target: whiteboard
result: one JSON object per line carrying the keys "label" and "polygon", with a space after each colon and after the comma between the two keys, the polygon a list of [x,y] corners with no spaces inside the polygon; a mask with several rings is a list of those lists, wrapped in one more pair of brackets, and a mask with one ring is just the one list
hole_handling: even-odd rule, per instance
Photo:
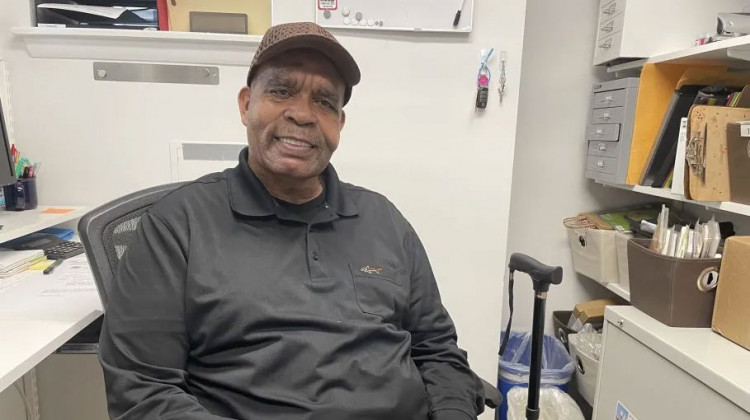
{"label": "whiteboard", "polygon": [[[467,33],[472,31],[474,0],[314,0],[316,8],[316,22],[323,27],[341,29],[366,30],[445,32]],[[460,19],[457,26],[452,26],[458,7],[462,7]]]}

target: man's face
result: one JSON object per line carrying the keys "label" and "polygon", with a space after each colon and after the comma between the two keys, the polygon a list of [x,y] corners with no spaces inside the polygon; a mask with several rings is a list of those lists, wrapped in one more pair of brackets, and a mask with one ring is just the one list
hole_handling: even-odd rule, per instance
{"label": "man's face", "polygon": [[329,60],[319,53],[309,50],[292,50],[263,64],[254,76],[250,87],[243,88],[239,95],[239,104],[243,123],[246,127],[250,152],[248,162],[253,170],[283,178],[307,179],[316,177],[322,173],[339,143],[340,134],[346,118],[342,109],[345,87],[343,80]]}

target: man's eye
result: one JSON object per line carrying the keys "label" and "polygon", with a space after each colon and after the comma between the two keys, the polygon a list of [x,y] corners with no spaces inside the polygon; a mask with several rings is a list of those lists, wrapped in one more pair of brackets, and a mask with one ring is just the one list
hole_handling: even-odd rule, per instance
{"label": "man's eye", "polygon": [[326,100],[319,100],[320,104],[324,106],[326,108],[332,111],[337,111],[337,108],[330,102]]}
{"label": "man's eye", "polygon": [[270,90],[270,93],[275,96],[280,97],[286,97],[290,96],[290,92],[288,89],[282,88],[275,88]]}

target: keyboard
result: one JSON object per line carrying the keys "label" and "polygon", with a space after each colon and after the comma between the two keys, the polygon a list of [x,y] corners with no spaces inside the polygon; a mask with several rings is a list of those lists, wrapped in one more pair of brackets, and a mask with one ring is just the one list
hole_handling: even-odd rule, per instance
{"label": "keyboard", "polygon": [[66,241],[61,243],[45,249],[44,252],[47,258],[52,260],[61,259],[66,259],[84,253],[84,249],[82,243],[74,241]]}

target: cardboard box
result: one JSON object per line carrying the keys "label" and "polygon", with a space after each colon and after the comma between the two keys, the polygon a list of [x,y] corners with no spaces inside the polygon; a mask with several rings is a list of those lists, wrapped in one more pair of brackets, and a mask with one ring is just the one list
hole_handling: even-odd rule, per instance
{"label": "cardboard box", "polygon": [[568,324],[571,329],[578,331],[587,323],[596,324],[602,324],[604,320],[604,313],[606,305],[614,305],[617,303],[610,299],[600,299],[577,304],[574,309]]}
{"label": "cardboard box", "polygon": [[750,236],[734,236],[726,240],[719,278],[712,322],[712,329],[726,338],[750,350]]}

